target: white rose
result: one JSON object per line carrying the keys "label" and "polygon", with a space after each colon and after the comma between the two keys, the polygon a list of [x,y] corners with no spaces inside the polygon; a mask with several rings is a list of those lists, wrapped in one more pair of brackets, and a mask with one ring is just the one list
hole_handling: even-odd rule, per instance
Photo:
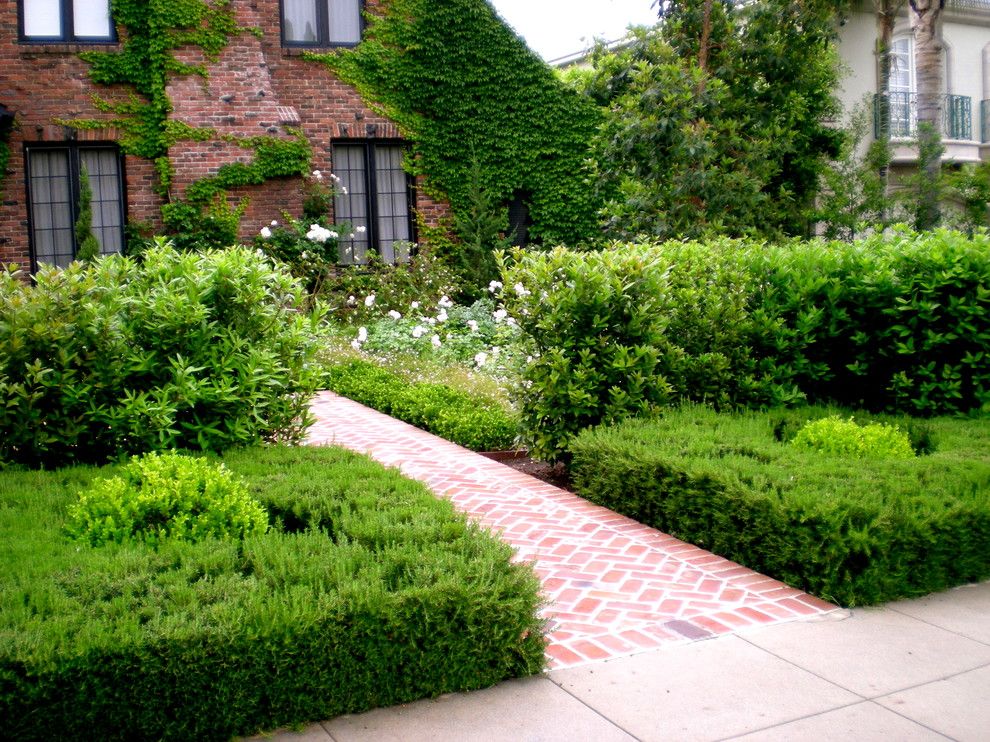
{"label": "white rose", "polygon": [[364,302],[365,306],[370,308],[375,304],[376,298],[375,294],[370,294],[365,298]]}
{"label": "white rose", "polygon": [[266,226],[261,228],[260,233],[261,237],[265,239],[271,238],[272,234],[271,229]]}

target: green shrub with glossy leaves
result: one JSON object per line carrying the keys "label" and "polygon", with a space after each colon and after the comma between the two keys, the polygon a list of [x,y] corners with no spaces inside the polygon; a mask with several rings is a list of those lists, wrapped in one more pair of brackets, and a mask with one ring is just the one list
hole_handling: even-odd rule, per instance
{"label": "green shrub with glossy leaves", "polygon": [[830,416],[809,422],[800,429],[791,442],[796,446],[832,456],[841,456],[861,458],[887,458],[896,459],[912,458],[915,454],[908,435],[895,426],[881,423],[857,424],[853,418],[843,419],[837,416]]}
{"label": "green shrub with glossy leaves", "polygon": [[0,274],[0,459],[29,465],[60,466],[76,461],[103,461],[121,455],[176,448],[214,451],[263,440],[298,441],[310,421],[307,405],[321,378],[311,360],[318,348],[318,315],[302,313],[303,295],[297,283],[262,256],[244,248],[184,254],[160,243],[136,259],[119,256],[99,257],[91,267],[76,262],[64,269],[42,267],[31,286],[12,274]]}
{"label": "green shrub with glossy leaves", "polygon": [[721,408],[782,406],[805,400],[925,416],[990,409],[990,237],[940,230],[924,234],[895,230],[854,242],[797,241],[776,245],[724,239],[709,242],[615,245],[597,254],[558,250],[543,254],[513,252],[502,265],[506,307],[527,336],[533,361],[526,367],[520,398],[524,435],[538,454],[550,458],[564,455],[567,440],[583,428],[679,401],[699,401]]}
{"label": "green shrub with glossy leaves", "polygon": [[166,540],[200,541],[205,538],[242,538],[265,533],[268,525],[268,513],[249,494],[245,485],[222,464],[173,452],[160,454],[153,452],[142,457],[136,457],[115,476],[98,481],[80,495],[80,499],[69,509],[70,519],[66,529],[70,535],[93,546],[137,540],[155,546]]}

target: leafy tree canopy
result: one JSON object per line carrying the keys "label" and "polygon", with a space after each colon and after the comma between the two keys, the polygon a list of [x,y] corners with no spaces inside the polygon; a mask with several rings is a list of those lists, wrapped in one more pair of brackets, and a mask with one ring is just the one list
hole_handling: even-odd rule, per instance
{"label": "leafy tree canopy", "polygon": [[759,0],[741,5],[727,0],[671,0],[661,5],[661,23],[654,29],[637,31],[631,43],[613,53],[600,48],[594,56],[595,74],[583,84],[585,92],[609,111],[595,141],[599,192],[608,200],[604,212],[610,230],[618,236],[699,237],[707,234],[760,235],[772,238],[806,232],[819,178],[826,163],[837,154],[843,135],[827,123],[838,114],[839,104],[833,93],[838,81],[838,59],[834,48],[838,3],[833,0]]}

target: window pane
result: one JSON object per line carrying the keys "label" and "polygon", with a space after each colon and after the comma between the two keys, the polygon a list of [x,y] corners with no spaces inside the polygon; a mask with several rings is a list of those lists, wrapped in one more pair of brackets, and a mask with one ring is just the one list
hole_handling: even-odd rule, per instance
{"label": "window pane", "polygon": [[313,43],[318,42],[316,0],[283,0],[283,34],[286,41]]}
{"label": "window pane", "polygon": [[911,40],[906,38],[902,38],[893,42],[891,46],[891,65],[889,87],[890,92],[910,92],[912,88],[912,67]]}
{"label": "window pane", "polygon": [[[367,201],[368,193],[364,146],[340,145],[333,149],[333,171],[340,181],[334,203],[335,222],[339,224],[347,222],[356,235],[352,240],[343,235],[339,243],[340,251],[340,262],[346,264],[365,263],[369,237],[368,230],[369,225]],[[357,231],[360,226],[364,231]]]}
{"label": "window pane", "polygon": [[110,23],[109,0],[74,0],[73,5],[74,9],[73,18],[75,38],[99,38],[106,39],[112,36]]}
{"label": "window pane", "polygon": [[109,149],[80,150],[80,165],[86,169],[92,192],[92,230],[100,242],[102,254],[120,253],[123,245],[123,220],[121,200],[119,161],[116,151]]}
{"label": "window pane", "polygon": [[68,150],[52,150],[48,151],[33,151],[29,153],[29,184],[31,200],[30,207],[32,231],[32,241],[36,262],[67,266],[73,258],[73,238],[68,159]]}
{"label": "window pane", "polygon": [[379,251],[386,262],[396,262],[396,254],[394,243],[398,241],[409,241],[411,237],[409,217],[407,176],[401,165],[403,153],[402,146],[378,146],[375,150],[377,195],[376,200]]}
{"label": "window pane", "polygon": [[328,5],[329,36],[328,41],[332,44],[355,44],[361,41],[361,0],[327,0]]}
{"label": "window pane", "polygon": [[61,21],[60,0],[24,0],[23,10],[24,16],[24,32],[26,37],[54,37],[58,38],[62,36]]}

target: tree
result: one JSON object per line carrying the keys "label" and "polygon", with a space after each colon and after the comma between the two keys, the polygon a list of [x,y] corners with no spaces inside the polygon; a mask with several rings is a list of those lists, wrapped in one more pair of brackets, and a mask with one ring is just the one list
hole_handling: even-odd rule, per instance
{"label": "tree", "polygon": [[842,134],[826,124],[839,110],[833,93],[838,81],[835,47],[835,0],[768,0],[740,5],[729,0],[670,0],[659,7],[663,21],[656,29],[639,31],[628,46],[611,55],[600,48],[593,57],[597,70],[586,91],[610,112],[595,141],[599,191],[609,197],[605,212],[608,227],[617,237],[647,233],[661,237],[759,234],[770,237],[806,233],[820,173],[826,162],[837,154]]}
{"label": "tree", "polygon": [[941,38],[941,13],[944,8],[944,0],[908,0],[912,11],[911,23],[914,39],[917,86],[917,114],[919,149],[919,172],[923,186],[916,227],[920,229],[931,229],[937,226],[940,220],[939,190],[938,186],[941,168],[941,153],[940,138],[943,110],[942,80],[944,65]]}
{"label": "tree", "polygon": [[92,191],[85,166],[81,166],[79,176],[80,189],[77,214],[77,219],[74,225],[74,229],[77,248],[76,259],[85,262],[92,262],[100,255],[100,244],[92,229]]}

